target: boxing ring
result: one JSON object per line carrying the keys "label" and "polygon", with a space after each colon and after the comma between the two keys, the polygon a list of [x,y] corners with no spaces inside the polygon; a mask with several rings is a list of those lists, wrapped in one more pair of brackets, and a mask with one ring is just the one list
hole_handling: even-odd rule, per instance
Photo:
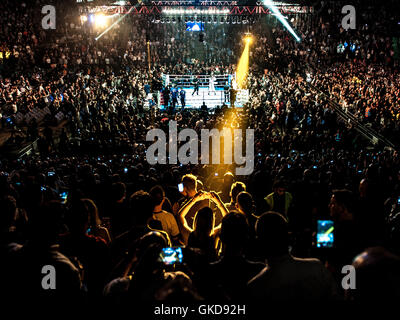
{"label": "boxing ring", "polygon": [[[230,106],[230,88],[232,87],[236,90],[235,75],[230,74],[218,75],[178,75],[162,74],[162,84],[164,88],[168,86],[172,89],[177,89],[180,93],[181,89],[185,91],[185,108],[200,108],[204,104],[211,109],[224,104]],[[237,90],[236,96],[235,107],[242,107],[247,101],[248,103],[249,95],[248,90],[241,89],[243,90]],[[159,94],[159,102],[158,107],[162,109],[166,107],[165,104],[163,94]],[[181,107],[181,102],[179,97],[178,99],[177,108]],[[169,100],[169,105],[171,105],[171,97]],[[199,90],[195,90],[197,86]]]}

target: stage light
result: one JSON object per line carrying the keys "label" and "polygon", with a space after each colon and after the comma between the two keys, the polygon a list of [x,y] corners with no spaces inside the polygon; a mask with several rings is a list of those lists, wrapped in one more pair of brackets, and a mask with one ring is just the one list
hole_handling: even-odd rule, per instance
{"label": "stage light", "polygon": [[95,18],[94,14],[90,14],[89,17],[89,21],[90,23],[94,23],[95,22]]}
{"label": "stage light", "polygon": [[[120,15],[120,17],[105,30],[99,35],[94,39],[97,41],[104,35],[116,26],[131,13],[134,7],[133,5],[126,14]],[[118,14],[114,15],[110,17],[118,16]]]}
{"label": "stage light", "polygon": [[297,35],[293,29],[286,20],[281,13],[272,0],[263,0],[265,5],[274,13],[277,18],[289,32],[293,35],[295,39],[299,42],[301,41],[301,38]]}
{"label": "stage light", "polygon": [[100,13],[95,16],[95,26],[99,28],[104,28],[107,24],[107,17],[102,13]]}
{"label": "stage light", "polygon": [[86,15],[82,15],[80,18],[81,22],[84,23],[88,21],[88,17]]}
{"label": "stage light", "polygon": [[246,43],[247,44],[251,44],[253,40],[251,35],[246,35],[246,38],[245,36],[244,40]]}

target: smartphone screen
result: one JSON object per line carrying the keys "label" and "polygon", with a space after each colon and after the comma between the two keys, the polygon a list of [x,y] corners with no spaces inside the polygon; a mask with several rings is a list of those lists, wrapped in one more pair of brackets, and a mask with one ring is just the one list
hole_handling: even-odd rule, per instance
{"label": "smartphone screen", "polygon": [[178,190],[179,192],[183,192],[184,186],[183,188],[183,183],[179,183],[178,186]]}
{"label": "smartphone screen", "polygon": [[166,265],[173,265],[176,263],[182,263],[183,259],[182,247],[166,247],[168,248],[163,248],[160,253],[160,261],[161,261]]}
{"label": "smartphone screen", "polygon": [[334,233],[333,235],[334,227],[334,222],[331,220],[318,220],[317,223],[317,240],[316,244],[318,248],[332,248],[334,243]]}
{"label": "smartphone screen", "polygon": [[61,192],[59,195],[62,201],[62,203],[63,203],[65,204],[67,199],[68,193],[69,192]]}

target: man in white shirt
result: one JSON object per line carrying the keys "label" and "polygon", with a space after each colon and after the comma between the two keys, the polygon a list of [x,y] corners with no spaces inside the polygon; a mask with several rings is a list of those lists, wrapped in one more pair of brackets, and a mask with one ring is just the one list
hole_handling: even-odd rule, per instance
{"label": "man in white shirt", "polygon": [[169,236],[172,242],[175,243],[177,242],[180,234],[176,219],[172,213],[163,210],[163,205],[165,201],[165,192],[161,186],[155,186],[149,192],[154,202],[153,219],[161,222],[162,230],[166,232]]}

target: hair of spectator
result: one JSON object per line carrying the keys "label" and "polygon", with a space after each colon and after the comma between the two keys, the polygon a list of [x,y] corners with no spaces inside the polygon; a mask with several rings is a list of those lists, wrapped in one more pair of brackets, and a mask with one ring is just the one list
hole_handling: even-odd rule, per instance
{"label": "hair of spectator", "polygon": [[246,191],[246,186],[243,182],[237,181],[238,182],[234,182],[231,187],[230,195],[233,201],[236,202],[237,196],[240,192],[245,191]]}
{"label": "hair of spectator", "polygon": [[182,177],[182,182],[185,188],[189,191],[196,191],[197,189],[197,177],[191,174],[187,174]]}
{"label": "hair of spectator", "polygon": [[243,247],[246,243],[249,236],[249,226],[246,217],[242,214],[235,210],[229,213],[222,219],[221,230],[221,241],[226,245],[234,247]]}
{"label": "hair of spectator", "polygon": [[150,189],[149,193],[151,196],[154,202],[154,206],[157,206],[161,204],[165,197],[165,193],[163,188],[159,185],[156,185]]}
{"label": "hair of spectator", "polygon": [[149,193],[142,190],[141,190],[132,194],[130,198],[130,205],[131,209],[134,213],[134,217],[137,222],[142,224],[147,223],[147,222],[152,216],[154,207],[152,198]]}
{"label": "hair of spectator", "polygon": [[240,206],[244,212],[246,214],[250,214],[254,213],[255,209],[255,207],[253,199],[250,193],[249,193],[245,191],[241,191],[237,196],[236,201]]}
{"label": "hair of spectator", "polygon": [[281,214],[276,212],[269,211],[261,215],[258,219],[256,223],[256,234],[259,241],[266,251],[267,255],[277,256],[289,253],[288,252],[289,241],[288,228],[288,222],[286,218]]}
{"label": "hair of spectator", "polygon": [[209,207],[204,207],[197,212],[195,216],[194,223],[194,231],[197,233],[207,235],[209,236],[212,232],[214,227],[215,216],[213,210]]}

